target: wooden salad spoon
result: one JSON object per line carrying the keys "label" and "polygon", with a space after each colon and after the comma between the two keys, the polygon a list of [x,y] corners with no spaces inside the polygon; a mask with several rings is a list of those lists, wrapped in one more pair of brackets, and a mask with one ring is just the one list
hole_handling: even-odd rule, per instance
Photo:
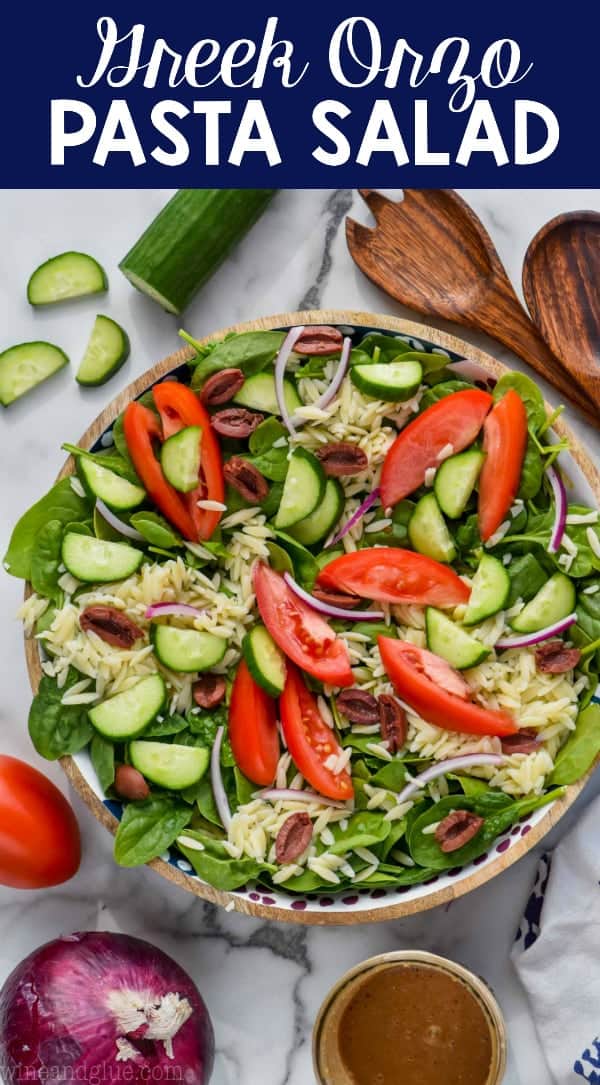
{"label": "wooden salad spoon", "polygon": [[375,228],[365,226],[348,217],[346,223],[347,243],[353,259],[370,279],[398,301],[423,314],[447,319],[484,332],[508,346],[597,423],[596,413],[591,410],[589,394],[564,371],[561,363],[549,349],[518,299],[492,242],[481,221],[456,192],[442,189],[404,190],[404,200],[394,201],[372,189],[359,189],[376,221]]}
{"label": "wooden salad spoon", "polygon": [[532,240],[525,255],[522,278],[524,295],[531,317],[545,340],[577,383],[585,388],[596,413],[596,425],[600,420],[600,214],[593,211],[576,211],[557,216],[542,227]]}

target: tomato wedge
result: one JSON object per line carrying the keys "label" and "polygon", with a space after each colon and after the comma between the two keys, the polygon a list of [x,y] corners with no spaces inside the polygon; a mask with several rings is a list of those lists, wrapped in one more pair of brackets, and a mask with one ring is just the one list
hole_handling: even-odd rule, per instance
{"label": "tomato wedge", "polygon": [[194,523],[182,495],[177,492],[165,478],[154,451],[154,443],[162,438],[159,424],[153,412],[137,402],[131,402],[126,409],[123,421],[124,434],[130,456],[137,472],[152,501],[163,514],[178,530],[183,537],[194,542],[198,537]]}
{"label": "tomato wedge", "polygon": [[479,479],[479,494],[478,519],[480,534],[483,541],[488,540],[501,525],[515,499],[519,488],[522,468],[526,450],[528,433],[526,409],[521,398],[514,389],[510,389],[494,407],[485,420],[483,430],[483,450],[486,456]]}
{"label": "tomato wedge", "polygon": [[222,512],[198,509],[197,500],[206,499],[223,502],[225,489],[219,443],[210,423],[210,416],[192,390],[179,382],[166,381],[153,388],[153,397],[161,418],[164,440],[188,426],[196,425],[202,428],[201,451],[201,475],[198,489],[181,496],[194,523],[197,539],[206,540],[212,536],[221,516]]}
{"label": "tomato wedge", "polygon": [[229,710],[229,736],[234,756],[242,773],[253,782],[261,786],[267,786],[273,783],[279,758],[279,739],[276,720],[276,703],[253,679],[243,658],[238,667],[232,689]]}
{"label": "tomato wedge", "polygon": [[403,429],[388,451],[383,465],[380,486],[383,507],[393,506],[423,484],[427,469],[440,466],[439,453],[450,444],[456,454],[474,441],[492,404],[492,398],[489,393],[474,388],[453,393],[432,405]]}
{"label": "tomato wedge", "polygon": [[383,602],[400,603],[411,603],[443,607],[456,605],[469,601],[470,590],[452,569],[424,555],[399,548],[376,547],[342,555],[326,565],[319,575],[317,582],[322,588],[347,592],[361,597]]}
{"label": "tomato wedge", "polygon": [[333,732],[322,719],[315,698],[306,687],[298,671],[293,666],[288,666],[285,687],[280,699],[281,722],[288,750],[296,767],[308,782],[319,794],[335,800],[350,800],[354,792],[351,776],[346,769],[336,775],[323,764],[332,755],[340,755],[343,751]]}
{"label": "tomato wedge", "polygon": [[295,595],[285,582],[282,576],[263,563],[256,563],[253,572],[253,581],[258,607],[265,625],[278,646],[288,657],[305,671],[323,682],[333,686],[351,686],[354,682],[347,648],[343,641],[339,639],[326,621]]}
{"label": "tomato wedge", "polygon": [[21,889],[38,889],[60,884],[73,877],[79,867],[81,854],[79,830],[72,808],[57,787],[38,770],[18,759],[3,754],[0,758],[0,884]]}
{"label": "tomato wedge", "polygon": [[384,667],[398,694],[423,719],[445,730],[483,735],[502,736],[515,733],[518,728],[510,716],[498,711],[484,708],[467,699],[464,679],[443,660],[435,655],[408,642],[379,636],[378,643]]}

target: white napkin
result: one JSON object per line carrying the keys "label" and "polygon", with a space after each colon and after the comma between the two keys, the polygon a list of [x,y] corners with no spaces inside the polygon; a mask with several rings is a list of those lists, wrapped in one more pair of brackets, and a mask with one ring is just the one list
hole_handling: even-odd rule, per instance
{"label": "white napkin", "polygon": [[535,885],[526,909],[512,954],[513,963],[529,998],[531,1011],[555,1085],[600,1085],[600,798],[591,803],[572,831],[562,840],[553,853],[542,857]]}

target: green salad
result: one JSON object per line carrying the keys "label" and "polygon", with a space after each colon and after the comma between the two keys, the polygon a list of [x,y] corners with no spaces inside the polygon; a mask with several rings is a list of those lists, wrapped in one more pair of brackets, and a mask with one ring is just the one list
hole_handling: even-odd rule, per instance
{"label": "green salad", "polygon": [[502,834],[588,772],[600,750],[600,523],[598,511],[573,498],[560,456],[569,450],[532,379],[509,371],[497,381],[479,366],[395,334],[310,325],[298,329],[243,332],[201,345],[190,337],[190,362],[131,402],[92,451],[67,443],[75,468],[22,516],[12,535],[4,567],[32,587],[20,612],[26,633],[40,642],[43,676],[31,707],[28,729],[37,752],[50,760],[88,750],[101,792],[121,818],[115,841],[115,860],[125,866],[142,864],[172,848],[211,886],[231,891],[255,882],[289,894],[416,885],[484,855]]}

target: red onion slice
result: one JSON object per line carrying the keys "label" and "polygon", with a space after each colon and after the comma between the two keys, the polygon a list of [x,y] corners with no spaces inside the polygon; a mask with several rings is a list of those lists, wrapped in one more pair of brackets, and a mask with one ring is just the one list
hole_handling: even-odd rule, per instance
{"label": "red onion slice", "polygon": [[197,617],[205,613],[205,608],[201,609],[190,604],[171,602],[158,602],[150,605],[145,612],[145,619],[150,620],[156,617],[170,616],[191,617]]}
{"label": "red onion slice", "polygon": [[211,778],[211,783],[216,807],[225,830],[228,831],[231,825],[232,817],[222,778],[220,764],[220,755],[224,731],[223,726],[220,726],[217,730],[211,754],[210,768]]}
{"label": "red onion slice", "polygon": [[144,536],[139,532],[128,524],[118,518],[99,497],[96,501],[96,507],[99,513],[108,524],[116,531],[129,539],[141,542],[146,542]]}
{"label": "red onion slice", "polygon": [[273,802],[282,801],[296,801],[310,803],[317,803],[339,809],[350,809],[345,802],[328,798],[317,793],[306,790],[299,790],[287,788],[265,788],[254,793],[253,798],[265,799]]}
{"label": "red onion slice", "polygon": [[568,501],[565,486],[559,471],[553,465],[547,468],[546,473],[552,488],[555,504],[555,516],[547,549],[549,553],[556,553],[560,548],[565,531],[568,506]]}
{"label": "red onion slice", "polygon": [[337,369],[335,374],[329,386],[319,399],[312,405],[319,409],[323,409],[327,407],[335,397],[341,385],[347,370],[352,344],[350,337],[345,337],[343,341],[343,345]]}
{"label": "red onion slice", "polygon": [[378,486],[361,504],[355,512],[343,526],[339,530],[332,539],[327,542],[325,549],[330,548],[340,541],[357,522],[376,504],[380,497],[380,490]]}
{"label": "red onion slice", "polygon": [[496,378],[487,370],[478,363],[472,361],[467,359],[462,359],[455,362],[450,362],[446,368],[463,377],[474,382],[482,383],[489,388],[493,388],[497,382]]}
{"label": "red onion slice", "polygon": [[361,611],[344,608],[329,604],[316,598],[300,586],[286,570],[283,575],[286,582],[293,592],[311,608],[329,617],[358,621],[383,620],[384,614],[380,611]]}
{"label": "red onion slice", "polygon": [[513,637],[501,639],[496,642],[495,648],[502,650],[512,648],[521,648],[535,645],[561,633],[577,622],[577,615],[574,611],[566,617],[548,626],[541,630],[531,633]]}
{"label": "red onion slice", "polygon": [[487,753],[461,755],[439,762],[425,770],[406,785],[396,796],[397,805],[404,802],[423,787],[427,783],[447,773],[474,766],[483,765],[500,766],[506,759],[503,755]]}
{"label": "red onion slice", "polygon": [[292,436],[296,432],[290,416],[288,412],[284,394],[284,380],[286,367],[289,357],[292,352],[297,341],[304,330],[304,326],[299,326],[289,330],[279,351],[275,364],[274,376],[276,397],[282,420],[288,431]]}

